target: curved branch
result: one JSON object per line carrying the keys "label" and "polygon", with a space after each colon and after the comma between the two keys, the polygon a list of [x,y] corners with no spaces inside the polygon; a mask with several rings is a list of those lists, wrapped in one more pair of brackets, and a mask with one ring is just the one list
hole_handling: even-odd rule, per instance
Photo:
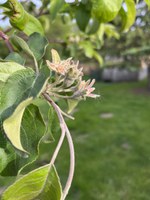
{"label": "curved branch", "polygon": [[54,153],[50,162],[50,164],[54,164],[55,161],[62,144],[62,143],[64,139],[64,135],[66,134],[67,140],[69,145],[70,155],[70,166],[68,178],[65,186],[63,191],[63,195],[61,199],[62,200],[64,200],[66,197],[71,186],[72,180],[73,180],[75,165],[75,157],[73,141],[69,130],[66,124],[62,115],[62,111],[61,110],[49,96],[47,93],[43,93],[44,98],[52,105],[56,112],[59,120],[62,132],[60,139]]}
{"label": "curved branch", "polygon": [[63,123],[65,123],[66,131],[66,136],[68,141],[70,152],[70,168],[68,177],[65,188],[64,187],[63,195],[63,199],[61,200],[64,200],[66,197],[71,186],[74,174],[75,168],[75,154],[73,141],[69,130],[65,122]]}

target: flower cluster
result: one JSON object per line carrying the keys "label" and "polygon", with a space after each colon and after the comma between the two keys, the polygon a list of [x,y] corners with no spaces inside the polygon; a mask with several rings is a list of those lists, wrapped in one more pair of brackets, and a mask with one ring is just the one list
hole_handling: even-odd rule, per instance
{"label": "flower cluster", "polygon": [[79,68],[79,62],[76,63],[70,58],[66,60],[61,60],[57,51],[53,49],[51,52],[52,52],[52,62],[51,62],[47,60],[47,66],[48,66],[50,70],[54,72],[54,80],[50,83],[48,84],[46,93],[47,92],[51,96],[53,96],[66,99],[74,99],[79,100],[84,99],[87,97],[95,98],[99,97],[99,95],[91,93],[96,89],[93,86],[95,82],[95,80],[87,80],[89,81],[82,80],[83,75],[82,68]]}

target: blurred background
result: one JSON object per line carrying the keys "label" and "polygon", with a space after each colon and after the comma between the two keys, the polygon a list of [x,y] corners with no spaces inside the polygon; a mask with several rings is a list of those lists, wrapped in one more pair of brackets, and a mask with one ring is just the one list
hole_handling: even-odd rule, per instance
{"label": "blurred background", "polygon": [[[76,60],[80,60],[80,66],[82,66],[85,74],[85,79],[94,78],[97,80],[95,93],[100,94],[100,98],[95,100],[89,99],[80,103],[73,113],[75,120],[73,121],[67,119],[67,123],[71,132],[74,141],[76,156],[76,169],[72,187],[67,198],[69,200],[150,200],[150,103],[150,22],[150,13],[143,1],[140,1],[137,12],[135,22],[128,32],[119,33],[115,27],[120,23],[119,18],[105,27],[105,31],[98,34],[93,34],[87,35],[83,33],[77,19],[68,15],[57,15],[54,21],[42,10],[46,14],[39,17],[45,29],[47,37],[50,42],[45,58],[51,60],[50,52],[51,48],[56,48],[63,58],[73,57]],[[69,155],[67,143],[65,141],[56,163],[57,168],[62,182],[65,183],[69,166]],[[57,139],[59,136],[59,132],[54,133],[55,142],[50,145],[46,144],[41,147],[41,154],[38,165],[47,163],[57,143]],[[42,5],[40,1],[22,1],[26,9],[37,16]],[[7,32],[10,27],[8,18],[1,14],[0,28]],[[3,41],[0,39],[0,54],[3,59],[9,53]],[[72,4],[73,9],[78,5]]]}

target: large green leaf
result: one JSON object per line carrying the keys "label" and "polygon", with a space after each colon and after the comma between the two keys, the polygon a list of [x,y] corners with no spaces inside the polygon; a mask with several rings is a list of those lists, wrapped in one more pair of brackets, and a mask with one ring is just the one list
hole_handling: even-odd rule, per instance
{"label": "large green leaf", "polygon": [[38,19],[26,12],[21,4],[16,0],[7,0],[7,2],[3,4],[2,5],[3,8],[6,9],[5,14],[7,14],[9,17],[11,25],[15,28],[23,31],[28,35],[33,34],[31,33],[37,32],[41,34],[44,34],[43,28]]}
{"label": "large green leaf", "polygon": [[13,62],[9,62],[5,61],[7,62],[0,62],[0,81],[1,81],[5,82],[11,74],[19,70],[25,69],[23,66],[18,64],[18,63]]}
{"label": "large green leaf", "polygon": [[123,0],[92,0],[93,5],[92,10],[93,16],[97,18],[100,22],[107,22],[111,21],[115,18],[119,11],[121,7]]}
{"label": "large green leaf", "polygon": [[119,13],[122,18],[122,31],[128,31],[128,30],[133,24],[135,20],[136,14],[136,6],[134,0],[125,0],[126,5],[127,7],[127,11],[125,11],[123,7],[121,8]]}
{"label": "large green leaf", "polygon": [[75,13],[76,19],[76,21],[80,29],[80,30],[85,31],[86,28],[88,24],[91,14],[89,10],[86,10],[84,5],[80,4],[77,8]]}
{"label": "large green leaf", "polygon": [[17,173],[24,172],[28,171],[28,167],[36,160],[39,154],[39,147],[44,138],[46,130],[46,127],[42,117],[39,109],[36,105],[30,104],[25,110],[24,114],[23,115],[21,126],[21,132],[20,137],[21,143],[24,148],[28,150],[28,156],[23,156],[14,151],[14,147],[13,149],[11,145],[5,147],[7,153],[7,157],[12,159],[10,163],[10,159],[8,160],[7,167],[2,171],[1,175],[4,176],[15,176]]}
{"label": "large green leaf", "polygon": [[44,200],[60,200],[62,195],[62,191],[60,181],[55,168],[56,167],[47,165],[42,167],[41,167],[33,171],[32,171],[18,180],[5,191],[4,192],[2,196],[2,200],[31,200],[35,199]]}
{"label": "large green leaf", "polygon": [[33,98],[32,97],[27,99],[26,100],[21,102],[17,108],[15,110],[12,115],[3,122],[3,128],[7,137],[11,142],[13,146],[22,151],[23,151],[27,152],[26,151],[22,146],[21,142],[20,131],[22,118],[25,108],[32,102]]}
{"label": "large green leaf", "polygon": [[48,44],[48,43],[47,39],[38,33],[33,33],[29,38],[28,42],[27,43],[30,49],[33,53],[36,59],[39,60],[42,58],[45,53],[46,48]]}
{"label": "large green leaf", "polygon": [[28,104],[29,105],[32,101],[32,99],[36,98],[40,93],[45,86],[46,83],[48,78],[47,76],[48,75],[41,72],[38,76],[35,76],[34,70],[30,69],[26,69],[24,70],[20,70],[14,73],[8,78],[1,91],[0,117],[2,122],[3,122],[3,128],[5,133],[7,137],[13,145],[16,148],[22,151],[25,151],[23,147],[22,146],[20,139],[20,128],[23,114],[24,110]]}

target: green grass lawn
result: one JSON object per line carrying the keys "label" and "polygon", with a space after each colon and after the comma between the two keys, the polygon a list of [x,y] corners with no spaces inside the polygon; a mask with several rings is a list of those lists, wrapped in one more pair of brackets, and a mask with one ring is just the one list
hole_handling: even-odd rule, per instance
{"label": "green grass lawn", "polygon": [[[76,168],[75,175],[72,187],[67,199],[70,200],[150,200],[150,95],[138,92],[135,92],[137,88],[145,88],[147,83],[143,83],[104,84],[98,83],[97,86],[97,93],[101,93],[101,98],[95,100],[91,99],[84,102],[80,103],[78,109],[74,115],[76,119],[75,121],[67,121],[74,140],[76,155]],[[66,175],[68,164],[68,149],[65,143],[57,161],[57,167],[64,180]],[[101,118],[102,113],[111,113],[111,118]]]}

